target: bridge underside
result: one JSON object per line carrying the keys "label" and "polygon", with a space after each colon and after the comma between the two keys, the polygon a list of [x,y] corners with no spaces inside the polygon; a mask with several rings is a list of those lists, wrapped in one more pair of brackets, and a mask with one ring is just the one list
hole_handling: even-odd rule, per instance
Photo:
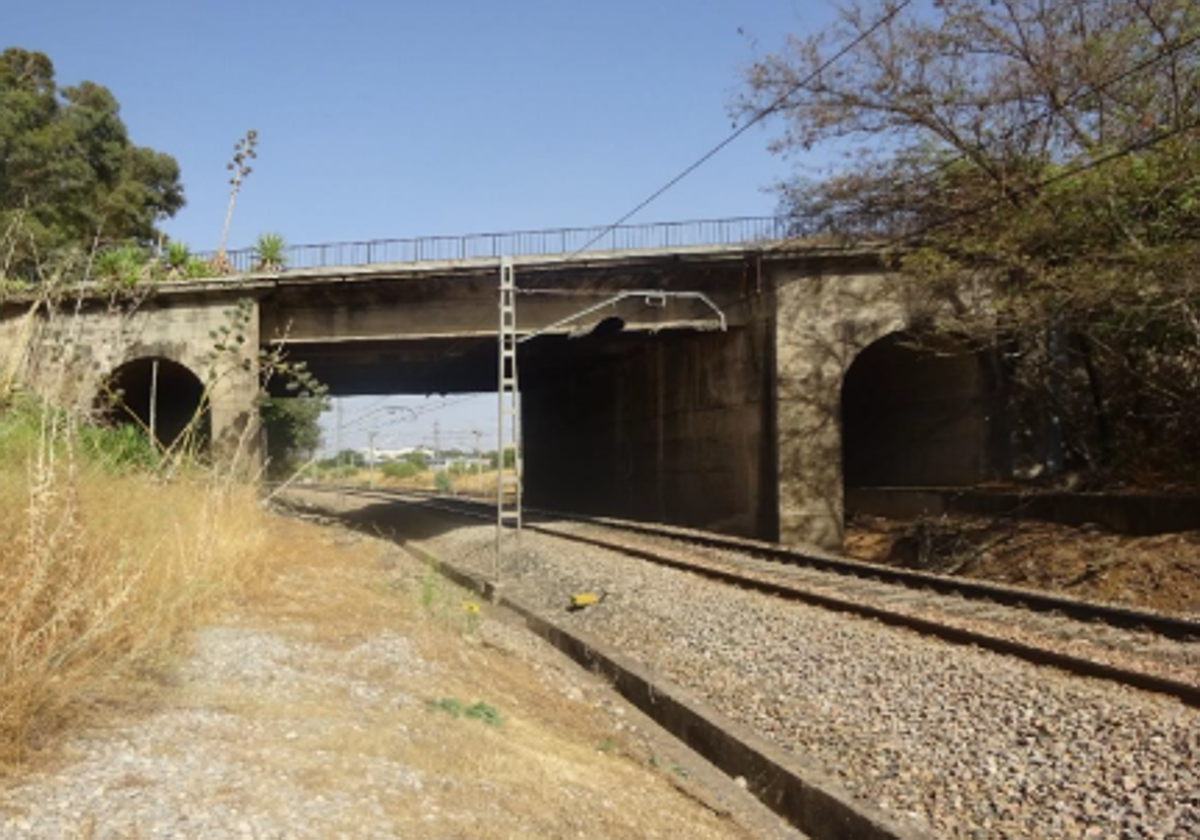
{"label": "bridge underside", "polygon": [[[939,361],[893,338],[920,317],[909,292],[871,256],[839,257],[836,274],[826,258],[796,259],[772,267],[738,255],[731,258],[600,270],[584,298],[539,295],[559,285],[583,289],[576,278],[528,270],[519,275],[530,294],[519,299],[522,325],[546,326],[595,299],[594,293],[653,288],[703,291],[716,301],[730,321],[728,332],[713,331],[712,312],[694,301],[671,301],[665,308],[637,298],[609,308],[595,330],[572,339],[560,334],[541,336],[520,346],[526,497],[531,505],[658,521],[838,549],[842,543],[847,485],[967,484],[1003,473],[1004,399],[993,380],[970,353]],[[451,281],[351,282],[308,295],[302,286],[277,290],[262,302],[265,335],[290,334],[289,357],[304,361],[334,395],[443,394],[493,391],[497,384],[495,273],[490,269]],[[610,330],[619,315],[626,329]]]}
{"label": "bridge underside", "polygon": [[[543,336],[521,345],[520,365],[523,411],[526,498],[531,505],[668,522],[769,538],[777,537],[773,438],[769,433],[772,372],[764,362],[761,329],[738,327],[725,333],[684,330],[613,332],[604,325],[582,337]],[[303,360],[335,396],[487,392],[496,389],[497,349],[495,337],[461,337],[423,340],[294,344],[287,349],[290,360]]]}
{"label": "bridge underside", "polygon": [[[494,392],[497,382],[497,339],[493,336],[467,336],[400,340],[294,343],[286,347],[288,361],[303,361],[319,380],[329,386],[332,396],[407,394],[412,395]],[[599,360],[618,358],[649,342],[668,341],[680,332],[661,332],[657,338],[644,333],[609,333],[599,332],[581,337],[544,336],[520,346],[520,376],[523,390],[543,387]],[[275,396],[288,396],[282,382],[271,383]]]}

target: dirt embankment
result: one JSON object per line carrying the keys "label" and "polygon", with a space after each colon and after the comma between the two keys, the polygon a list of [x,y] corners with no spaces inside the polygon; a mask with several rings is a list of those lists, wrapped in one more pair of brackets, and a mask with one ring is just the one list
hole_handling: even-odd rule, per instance
{"label": "dirt embankment", "polygon": [[141,690],[113,688],[89,723],[33,755],[31,763],[0,778],[0,837],[39,840],[66,837],[478,837],[738,838],[793,835],[772,818],[770,832],[736,816],[749,795],[724,779],[714,784],[683,750],[625,705],[608,684],[579,669],[524,629],[384,540],[271,516],[261,523],[265,543],[283,558],[260,587],[244,592],[196,632],[159,674],[145,676]]}
{"label": "dirt embankment", "polygon": [[1200,531],[1144,537],[1123,536],[1090,526],[1080,528],[1050,523],[960,516],[944,516],[907,522],[856,514],[847,524],[845,547],[848,556],[865,560],[1058,592],[1079,598],[1123,604],[1174,613],[1200,615]]}

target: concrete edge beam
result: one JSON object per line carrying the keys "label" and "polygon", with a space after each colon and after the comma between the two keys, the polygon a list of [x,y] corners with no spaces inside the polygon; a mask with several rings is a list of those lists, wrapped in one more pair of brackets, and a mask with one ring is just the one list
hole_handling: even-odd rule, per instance
{"label": "concrete edge beam", "polygon": [[584,667],[605,676],[622,696],[678,739],[730,776],[745,778],[749,791],[791,824],[815,840],[924,840],[930,835],[903,826],[881,810],[854,800],[849,793],[822,771],[803,762],[688,694],[684,689],[662,679],[655,680],[621,653],[577,631],[569,630],[480,577],[443,560],[410,543],[400,542],[400,546],[458,585],[483,596],[520,616],[528,628]]}

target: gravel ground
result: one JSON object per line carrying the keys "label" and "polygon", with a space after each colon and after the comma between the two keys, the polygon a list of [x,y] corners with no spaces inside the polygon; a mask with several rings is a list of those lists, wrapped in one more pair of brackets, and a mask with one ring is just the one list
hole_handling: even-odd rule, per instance
{"label": "gravel ground", "polygon": [[[97,731],[72,743],[70,769],[38,773],[3,794],[0,836],[29,838],[152,837],[335,837],[347,828],[346,814],[361,814],[357,837],[394,837],[397,826],[385,817],[381,803],[388,798],[419,796],[427,783],[420,772],[399,762],[377,757],[361,767],[360,787],[315,794],[303,780],[333,754],[310,747],[328,736],[329,720],[300,713],[265,719],[219,708],[221,704],[202,702],[169,709],[114,732]],[[301,701],[327,689],[331,680],[348,677],[344,691],[368,708],[382,702],[396,710],[419,704],[404,693],[382,697],[380,687],[350,674],[374,661],[421,674],[427,667],[400,636],[383,637],[343,653],[249,628],[215,627],[198,634],[194,656],[184,669],[182,679],[189,688],[218,693],[252,691],[258,703]]]}
{"label": "gravel ground", "polygon": [[[165,671],[170,683],[114,717],[104,718],[42,756],[35,769],[0,779],[0,837],[4,840],[132,840],[144,838],[483,838],[609,838],[802,839],[746,793],[653,727],[600,680],[585,672],[523,628],[495,620],[486,608],[465,618],[466,596],[391,544],[289,521],[279,525],[304,532],[306,563],[286,573],[265,599],[234,610],[221,623],[198,631],[187,659]],[[489,723],[447,710],[446,698],[465,706],[485,699],[495,717]],[[334,551],[348,551],[355,545],[361,553],[343,561]]]}
{"label": "gravel ground", "polygon": [[[853,793],[940,837],[1200,837],[1200,713],[1177,702],[1100,681],[1085,680],[977,649],[949,645],[908,632],[741,590],[595,548],[527,532],[502,566],[505,590],[624,651],[658,674],[691,689],[720,711],[749,725],[785,748],[824,763]],[[493,563],[494,529],[410,507],[386,520],[403,533],[423,535],[422,545],[442,559],[489,575]],[[564,611],[572,591],[604,590],[608,596],[600,605],[574,614]]]}

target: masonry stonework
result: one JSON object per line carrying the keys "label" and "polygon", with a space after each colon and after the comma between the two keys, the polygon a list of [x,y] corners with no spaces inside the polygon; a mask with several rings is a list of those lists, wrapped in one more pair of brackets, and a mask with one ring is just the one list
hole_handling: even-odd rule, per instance
{"label": "masonry stonework", "polygon": [[[242,303],[243,317],[235,300],[177,300],[146,302],[139,306],[112,305],[105,308],[85,308],[77,312],[41,314],[37,318],[13,317],[0,323],[0,354],[29,388],[53,398],[86,407],[95,403],[105,379],[122,365],[140,359],[165,358],[185,366],[206,386],[210,406],[214,455],[221,460],[238,463],[251,472],[257,472],[260,460],[258,422],[259,373],[258,369],[259,319],[255,302]],[[231,341],[231,350],[215,353],[213,333],[223,336],[222,327],[243,336],[242,342]]]}
{"label": "masonry stonework", "polygon": [[[777,441],[780,541],[793,544],[806,543],[840,552],[844,536],[843,391],[846,374],[860,353],[881,339],[931,321],[943,307],[954,305],[985,306],[987,297],[969,288],[959,292],[977,299],[949,301],[927,293],[916,281],[887,270],[875,254],[833,261],[817,259],[780,267],[774,272]],[[971,458],[976,450],[987,446],[993,430],[977,423],[952,440],[952,457]],[[992,462],[978,458],[956,473],[963,480],[983,478]],[[983,405],[970,404],[971,411],[984,411]]]}

